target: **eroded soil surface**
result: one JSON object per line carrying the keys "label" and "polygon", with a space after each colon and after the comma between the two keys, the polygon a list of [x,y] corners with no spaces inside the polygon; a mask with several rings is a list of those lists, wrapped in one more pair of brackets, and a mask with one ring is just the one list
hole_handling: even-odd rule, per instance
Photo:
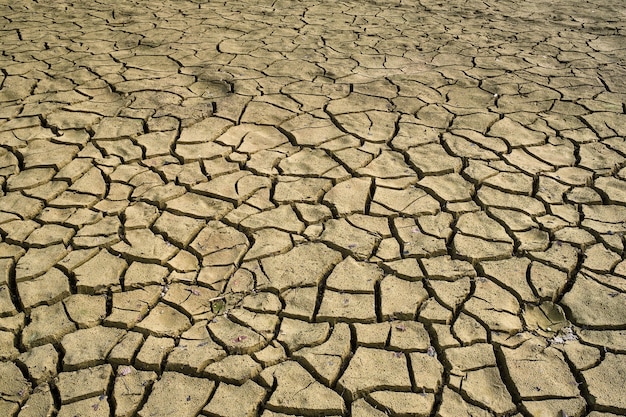
{"label": "eroded soil surface", "polygon": [[370,1],[82,1],[74,3],[1,0],[0,25],[0,415],[5,416],[345,416],[467,416],[606,417],[626,414],[626,241],[626,10],[622,1],[392,0]]}

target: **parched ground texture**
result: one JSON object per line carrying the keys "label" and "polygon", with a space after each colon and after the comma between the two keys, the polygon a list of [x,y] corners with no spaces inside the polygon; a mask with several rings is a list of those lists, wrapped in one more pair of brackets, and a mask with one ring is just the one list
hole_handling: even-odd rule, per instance
{"label": "parched ground texture", "polygon": [[54,1],[0,0],[0,415],[5,416],[354,416],[461,416],[606,417],[626,414],[626,260],[626,9],[621,1],[458,0],[302,1]]}

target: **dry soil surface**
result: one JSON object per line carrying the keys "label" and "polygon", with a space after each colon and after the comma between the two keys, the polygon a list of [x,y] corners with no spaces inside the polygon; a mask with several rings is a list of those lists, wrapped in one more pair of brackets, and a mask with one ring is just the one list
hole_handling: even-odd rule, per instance
{"label": "dry soil surface", "polygon": [[605,417],[626,414],[626,260],[626,9],[622,1],[457,0],[303,1],[54,1],[0,0],[0,416],[318,416],[462,416]]}

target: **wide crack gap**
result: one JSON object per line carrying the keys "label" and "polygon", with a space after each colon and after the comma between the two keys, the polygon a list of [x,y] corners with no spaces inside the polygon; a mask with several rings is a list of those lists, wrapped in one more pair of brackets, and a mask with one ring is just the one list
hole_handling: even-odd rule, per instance
{"label": "wide crack gap", "polygon": [[491,343],[492,345],[496,360],[496,365],[502,380],[519,412],[526,417],[532,417],[528,413],[524,413],[525,409],[522,404],[522,398],[512,378],[508,369],[502,348],[499,344]]}
{"label": "wide crack gap", "polygon": [[[425,327],[429,335],[431,345],[434,349],[438,360],[443,366],[443,373],[441,379],[441,383],[435,393],[435,401],[429,417],[433,417],[437,416],[443,401],[443,390],[450,382],[451,367],[443,359],[445,356],[445,351],[439,342],[436,333],[430,324],[426,323]],[[416,390],[416,385],[415,376],[411,370],[411,364],[409,360],[408,364],[409,370],[409,374],[414,391]],[[407,360],[411,359],[407,356]]]}

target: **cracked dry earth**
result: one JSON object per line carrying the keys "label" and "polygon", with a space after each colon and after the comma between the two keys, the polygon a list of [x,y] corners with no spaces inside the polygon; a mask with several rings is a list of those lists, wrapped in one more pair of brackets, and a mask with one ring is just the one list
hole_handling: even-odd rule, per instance
{"label": "cracked dry earth", "polygon": [[83,1],[75,3],[3,0],[0,11],[0,416],[354,416],[461,416],[606,417],[626,414],[626,267],[624,243],[626,228],[626,13],[622,3],[607,1],[324,1]]}

